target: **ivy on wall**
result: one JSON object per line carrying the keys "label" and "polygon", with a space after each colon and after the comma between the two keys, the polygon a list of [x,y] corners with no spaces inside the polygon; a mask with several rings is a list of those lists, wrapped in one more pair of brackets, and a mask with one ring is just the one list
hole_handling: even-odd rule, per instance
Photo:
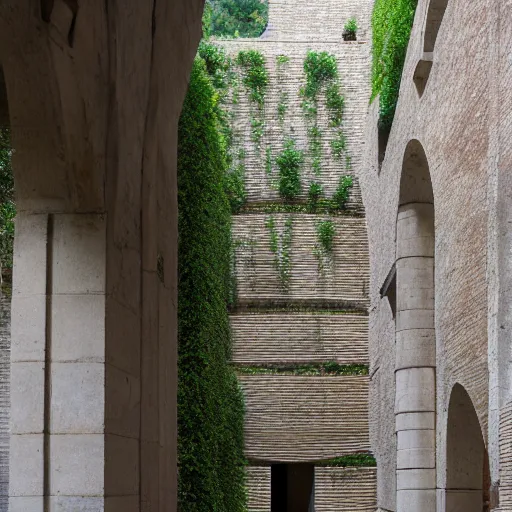
{"label": "ivy on wall", "polygon": [[284,148],[277,158],[276,163],[279,169],[279,184],[278,188],[280,196],[286,200],[290,200],[294,199],[300,194],[302,189],[300,172],[304,157],[302,151],[296,148],[295,140],[290,138],[284,144]]}
{"label": "ivy on wall", "polygon": [[379,114],[379,124],[382,129],[390,129],[394,118],[399,92],[403,68],[417,4],[417,0],[376,0],[374,7],[372,19],[373,43],[372,85],[372,100],[380,95]]}
{"label": "ivy on wall", "polygon": [[10,136],[10,131],[4,127],[0,131],[0,258],[2,278],[9,283],[12,277],[13,253],[14,229],[14,220],[16,213],[16,207],[14,201],[14,182],[11,161],[12,152]]}
{"label": "ivy on wall", "polygon": [[309,50],[304,61],[304,70],[306,77],[306,85],[300,89],[300,93],[303,99],[302,107],[308,126],[309,151],[312,162],[313,173],[317,176],[321,174],[322,156],[322,133],[318,125],[318,114],[320,93],[325,92],[325,102],[329,117],[329,127],[335,130],[334,140],[331,144],[331,152],[335,158],[341,160],[342,154],[346,151],[345,138],[342,127],[345,100],[340,90],[339,76],[336,57],[328,52],[318,52]]}
{"label": "ivy on wall", "polygon": [[209,79],[204,61],[198,57],[193,66],[188,94],[185,100],[179,126],[178,159],[179,242],[178,247],[178,328],[179,350],[178,423],[179,485],[179,508],[181,512],[246,511],[244,441],[243,436],[244,404],[235,373],[229,364],[231,352],[231,338],[227,307],[230,293],[231,239],[231,214],[228,200],[223,185],[226,168],[224,140],[219,129],[217,94]]}
{"label": "ivy on wall", "polygon": [[277,270],[282,288],[286,290],[288,287],[291,276],[291,248],[293,232],[293,217],[288,217],[285,221],[282,233],[279,233],[274,216],[271,216],[266,219],[266,227],[268,228],[270,237],[270,249],[274,256],[274,265]]}
{"label": "ivy on wall", "polygon": [[241,67],[243,75],[242,82],[249,94],[249,98],[252,105],[250,121],[251,125],[252,140],[258,147],[264,132],[264,106],[266,90],[269,83],[269,76],[265,64],[265,59],[262,53],[256,50],[240,51],[237,57],[237,64]]}

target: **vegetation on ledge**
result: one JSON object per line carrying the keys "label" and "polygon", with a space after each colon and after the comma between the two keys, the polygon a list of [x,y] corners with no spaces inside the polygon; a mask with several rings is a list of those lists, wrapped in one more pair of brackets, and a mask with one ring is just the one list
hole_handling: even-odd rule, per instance
{"label": "vegetation on ledge", "polygon": [[325,467],[376,467],[377,465],[376,461],[374,457],[371,453],[356,453],[318,462],[314,465]]}
{"label": "vegetation on ledge", "polygon": [[299,375],[320,376],[324,375],[339,376],[347,376],[368,375],[369,370],[367,365],[341,365],[333,361],[323,363],[313,364],[293,365],[295,364],[283,365],[247,366],[239,366],[235,367],[236,371],[241,374],[258,375]]}

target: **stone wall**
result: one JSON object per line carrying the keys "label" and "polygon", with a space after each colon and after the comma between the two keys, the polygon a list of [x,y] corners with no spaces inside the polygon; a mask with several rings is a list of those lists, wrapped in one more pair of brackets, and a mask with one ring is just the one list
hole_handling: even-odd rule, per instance
{"label": "stone wall", "polygon": [[[363,164],[365,119],[370,92],[369,81],[370,48],[367,41],[370,4],[367,0],[332,2],[270,0],[269,30],[260,39],[219,42],[233,59],[243,50],[259,50],[264,57],[270,80],[265,97],[263,134],[258,144],[252,140],[250,119],[254,111],[240,78],[240,69],[236,67],[236,101],[231,90],[226,103],[231,116],[234,139],[233,156],[243,148],[247,202],[233,220],[233,235],[236,251],[237,301],[231,316],[234,337],[233,362],[240,370],[240,381],[246,397],[246,455],[254,465],[248,469],[249,511],[254,512],[270,509],[270,464],[275,463],[309,463],[369,451],[368,400],[368,375],[297,375],[294,370],[299,366],[334,362],[340,365],[368,365],[367,323],[368,293],[368,254],[365,216],[357,177]],[[321,171],[314,174],[300,89],[305,83],[304,60],[308,50],[327,51],[336,58],[345,107],[342,127],[351,163],[332,157],[330,144],[337,132],[330,125],[323,91],[319,102],[318,125],[322,133]],[[375,509],[375,468],[316,468],[315,501],[324,510],[370,511]],[[292,204],[285,205],[278,193],[279,170],[275,162],[288,138],[293,138],[306,157],[301,172],[302,191]],[[346,210],[341,212],[312,212],[307,209],[309,183],[314,180],[320,182],[327,198],[332,197],[343,175],[350,175],[355,179]],[[316,231],[319,221],[332,220],[335,230],[333,250],[330,255],[321,254]],[[361,28],[357,42],[343,42],[341,35],[345,21],[355,15]],[[289,252],[289,271],[285,283],[278,262],[284,251]],[[260,370],[285,366],[285,374],[262,374]],[[278,109],[284,95],[286,99],[286,114],[279,120]],[[285,248],[282,241],[287,228],[291,234],[291,244]],[[278,235],[278,254],[272,251],[271,238]],[[287,62],[279,63],[278,56],[287,56]],[[269,227],[269,221],[274,225],[274,236]]]}
{"label": "stone wall", "polygon": [[[505,195],[509,200],[510,183],[503,175],[510,170],[506,140],[510,135],[510,123],[502,103],[508,101],[509,68],[500,64],[500,58],[510,46],[510,7],[496,2],[473,2],[469,5],[460,0],[450,0],[436,43],[433,65],[425,91],[421,98],[413,80],[418,61],[423,58],[423,37],[429,1],[419,1],[402,80],[399,103],[383,164],[378,166],[377,104],[371,106],[366,134],[367,154],[360,180],[367,217],[371,267],[370,286],[370,316],[371,404],[370,410],[371,442],[377,456],[379,470],[378,487],[378,505],[385,510],[395,510],[395,480],[396,458],[394,418],[395,376],[395,323],[387,298],[381,298],[379,292],[396,259],[396,223],[405,148],[411,140],[418,140],[425,150],[434,193],[435,225],[435,331],[437,347],[437,421],[436,432],[438,507],[442,504],[442,491],[446,486],[446,441],[448,404],[453,386],[458,382],[467,391],[476,410],[489,454],[493,489],[497,489],[500,473],[498,438],[500,409],[510,397],[509,369],[498,354],[505,349],[500,339],[507,324],[509,300],[498,307],[498,298],[502,296],[509,256],[504,257],[505,237]],[[510,454],[506,443],[502,443],[503,475],[508,475]],[[502,424],[507,429],[509,414],[506,409]],[[496,183],[503,183],[501,203]]]}

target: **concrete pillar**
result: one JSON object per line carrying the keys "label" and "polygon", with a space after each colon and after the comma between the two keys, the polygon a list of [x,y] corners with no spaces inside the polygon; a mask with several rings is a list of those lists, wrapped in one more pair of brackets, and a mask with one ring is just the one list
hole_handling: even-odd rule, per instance
{"label": "concrete pillar", "polygon": [[412,203],[399,208],[397,228],[397,260],[396,264],[397,280],[396,355],[396,396],[395,403],[397,446],[397,512],[436,512],[436,454],[435,445],[436,377],[435,373],[436,357],[434,318],[434,204]]}
{"label": "concrete pillar", "polygon": [[[10,512],[118,511],[134,512],[139,510],[139,440],[140,418],[140,353],[129,344],[140,344],[140,319],[138,311],[127,312],[109,302],[110,309],[106,307],[106,216],[99,214],[21,214],[17,218],[13,277],[11,370],[12,374],[11,452],[10,461]],[[109,335],[106,319],[124,327],[125,337]]]}

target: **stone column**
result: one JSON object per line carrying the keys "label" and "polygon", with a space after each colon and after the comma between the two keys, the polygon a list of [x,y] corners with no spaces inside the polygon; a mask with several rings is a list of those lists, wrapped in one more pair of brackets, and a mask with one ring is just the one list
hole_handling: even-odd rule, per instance
{"label": "stone column", "polygon": [[410,203],[399,208],[397,227],[397,260],[396,265],[397,281],[396,352],[396,399],[395,403],[397,446],[397,512],[436,512],[436,441],[435,437],[436,395],[436,356],[434,314],[434,204],[422,203]]}
{"label": "stone column", "polygon": [[[139,511],[139,451],[140,385],[138,379],[121,368],[120,362],[108,357],[106,319],[107,315],[106,302],[106,216],[101,214],[21,214],[17,217],[16,230],[12,311],[12,353],[11,358],[12,392],[10,479],[10,512],[124,511],[129,512]],[[127,336],[119,342],[127,343],[125,349],[116,353],[130,357],[127,315],[123,314]],[[136,328],[132,335],[139,343],[140,333]]]}

